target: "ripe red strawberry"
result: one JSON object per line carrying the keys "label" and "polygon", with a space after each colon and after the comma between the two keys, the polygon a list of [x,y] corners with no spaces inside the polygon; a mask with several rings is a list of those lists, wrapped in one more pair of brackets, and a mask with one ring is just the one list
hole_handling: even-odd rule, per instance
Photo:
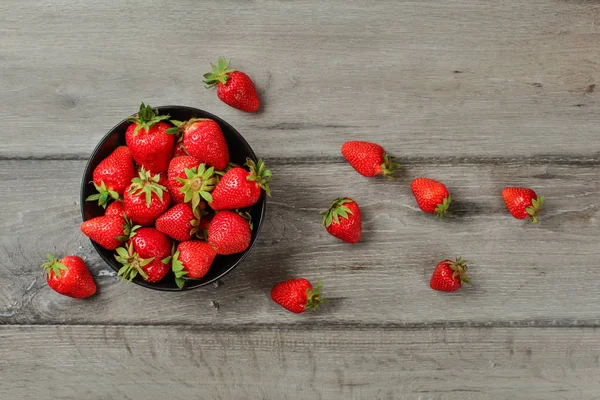
{"label": "ripe red strawberry", "polygon": [[106,209],[110,198],[117,200],[122,195],[134,176],[134,171],[133,160],[131,152],[126,146],[119,146],[106,158],[100,162],[93,172],[93,183],[98,193],[87,197],[85,201],[93,201],[98,200],[98,204]]}
{"label": "ripe red strawberry", "polygon": [[529,217],[532,223],[537,223],[537,215],[541,209],[544,203],[544,197],[542,196],[538,197],[533,189],[516,187],[508,187],[503,189],[502,196],[509,212],[517,219],[524,219]]}
{"label": "ripe red strawberry", "polygon": [[47,272],[47,283],[52,289],[61,294],[70,297],[80,299],[86,298],[92,296],[96,291],[96,285],[90,272],[84,262],[83,259],[77,256],[67,256],[58,261],[54,256],[47,253],[48,262],[42,264],[42,268]]}
{"label": "ripe red strawberry", "polygon": [[450,215],[448,209],[452,201],[451,197],[445,185],[437,181],[426,178],[416,178],[411,185],[411,189],[414,195],[418,205],[421,210],[427,213],[436,213],[437,217],[441,218]]}
{"label": "ripe red strawberry", "polygon": [[467,268],[467,261],[459,257],[456,261],[446,260],[441,261],[436,267],[433,273],[430,283],[430,287],[435,290],[449,292],[453,292],[461,289],[462,283],[471,284],[470,279],[466,276]]}
{"label": "ripe red strawberry", "polygon": [[134,233],[127,246],[118,248],[115,257],[123,266],[118,272],[119,276],[130,281],[139,274],[145,280],[149,282],[159,282],[170,270],[172,242],[166,235],[153,228],[142,228]]}
{"label": "ripe red strawberry", "polygon": [[318,281],[317,286],[314,290],[309,281],[303,278],[297,278],[278,283],[272,288],[271,295],[272,300],[289,311],[296,313],[302,313],[309,309],[313,311],[317,309],[318,305],[326,302],[326,300],[320,297],[320,292],[322,285],[321,281]]}
{"label": "ripe red strawberry", "polygon": [[352,198],[339,198],[333,201],[329,209],[321,213],[323,216],[323,223],[329,233],[335,237],[349,243],[356,243],[360,240],[362,229],[361,215],[359,206]]}
{"label": "ripe red strawberry", "polygon": [[260,198],[263,188],[270,197],[270,189],[268,184],[272,178],[271,171],[267,169],[262,159],[259,159],[257,163],[248,158],[246,164],[251,171],[238,167],[232,168],[222,176],[212,194],[212,201],[209,205],[215,210],[219,210],[245,208],[249,207],[257,203]]}
{"label": "ripe red strawberry", "polygon": [[158,183],[159,179],[159,175],[150,178],[147,172],[142,169],[139,174],[139,177],[133,179],[131,184],[124,195],[124,210],[128,217],[135,223],[144,226],[150,225],[162,214],[167,210],[170,204],[170,195],[166,188]]}
{"label": "ripe red strawberry", "polygon": [[392,179],[392,176],[401,165],[393,162],[393,157],[387,154],[383,148],[378,144],[362,141],[350,141],[343,144],[341,151],[343,156],[358,173],[364,176],[369,177],[382,175]]}
{"label": "ripe red strawberry", "polygon": [[167,170],[172,154],[175,140],[173,135],[166,132],[172,126],[164,120],[170,119],[170,115],[158,115],[157,111],[142,103],[138,114],[134,117],[127,118],[129,121],[133,122],[128,128],[126,132],[126,143],[130,150],[135,161],[146,169],[155,173],[159,173]]}
{"label": "ripe red strawberry", "polygon": [[200,210],[193,211],[189,204],[184,203],[175,205],[159,217],[156,221],[156,229],[177,241],[184,241],[189,240],[197,235],[200,231],[199,222],[201,218]]}
{"label": "ripe red strawberry", "polygon": [[251,230],[250,223],[237,213],[230,211],[219,211],[213,218],[208,231],[208,241],[214,248],[217,254],[224,255],[239,253],[244,251],[249,247],[251,239]]}
{"label": "ripe red strawberry", "polygon": [[116,216],[125,217],[124,206],[122,202],[123,201],[115,201],[108,205],[108,206],[105,211],[105,216]]}
{"label": "ripe red strawberry", "polygon": [[132,223],[121,216],[109,215],[107,216],[102,216],[83,221],[80,227],[81,231],[93,241],[97,243],[101,246],[109,250],[114,250],[127,240],[132,232],[137,229],[137,225],[132,227]]}
{"label": "ripe red strawberry", "polygon": [[179,288],[183,288],[186,279],[199,279],[205,276],[208,272],[216,256],[214,249],[209,243],[196,240],[190,240],[179,243],[177,250],[173,256],[172,264],[172,268],[176,277],[175,281]]}
{"label": "ripe red strawberry", "polygon": [[[168,184],[169,190],[175,203],[179,203],[190,202],[193,209],[197,209],[201,205],[202,199],[209,201],[213,200],[210,193],[214,188],[216,181],[213,167],[208,168],[204,163],[200,164],[196,158],[191,156],[180,156],[171,160],[168,172]],[[204,205],[199,208],[204,208]]]}
{"label": "ripe red strawberry", "polygon": [[234,108],[247,112],[256,112],[260,106],[260,102],[254,84],[248,75],[242,72],[229,68],[228,62],[224,58],[219,58],[217,66],[211,64],[212,68],[212,72],[206,73],[204,82],[209,88],[217,86],[217,93],[219,98],[225,103]]}
{"label": "ripe red strawberry", "polygon": [[218,123],[212,119],[198,118],[194,118],[183,122],[174,120],[170,121],[178,127],[169,129],[169,133],[181,134],[183,139],[181,143],[188,155],[197,158],[201,163],[205,163],[213,167],[217,170],[224,170],[228,165],[230,157],[227,143],[220,127]]}

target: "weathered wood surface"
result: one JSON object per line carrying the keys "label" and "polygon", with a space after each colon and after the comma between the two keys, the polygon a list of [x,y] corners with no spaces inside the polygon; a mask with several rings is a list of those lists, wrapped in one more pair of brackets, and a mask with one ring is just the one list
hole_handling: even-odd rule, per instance
{"label": "weathered wood surface", "polygon": [[[0,230],[0,391],[2,399],[309,399],[600,399],[598,266],[600,262],[600,105],[596,85],[600,79],[600,2],[575,0],[441,1],[316,2],[302,1],[139,2],[3,0],[0,4]],[[153,105],[184,104],[212,111],[235,126],[274,170],[273,194],[260,240],[248,259],[218,286],[185,293],[162,293],[120,283],[79,231],[79,185],[85,160],[104,133],[143,101]],[[226,107],[200,83],[207,66],[223,54],[255,79],[264,107],[252,116]],[[47,287],[38,267],[45,252],[85,256],[99,285],[99,294],[86,302],[60,297]],[[339,148],[347,139],[366,139],[383,143],[406,167],[396,182],[362,178],[340,160]],[[323,280],[329,302],[319,313],[299,316],[287,313],[268,300],[273,282],[297,275]],[[334,196],[354,196],[364,212],[364,237],[359,245],[347,246],[324,233],[318,214]],[[441,224],[417,209],[408,184],[417,175],[444,180],[456,200],[455,217]],[[427,288],[436,261],[459,254],[471,259],[474,285],[455,295],[442,295]],[[506,213],[499,192],[505,185],[528,185],[547,198],[538,226],[516,220]]]}
{"label": "weathered wood surface", "polygon": [[[168,2],[157,0],[140,2],[3,0],[0,6],[0,106],[5,136],[0,155],[13,158],[34,157],[85,158],[108,129],[136,109],[142,100],[154,105],[182,104],[200,107],[219,115],[239,129],[259,153],[267,157],[306,158],[339,155],[339,139],[369,138],[385,143],[390,152],[433,157],[462,156],[546,155],[597,156],[600,151],[597,128],[600,124],[599,91],[590,92],[591,85],[600,83],[599,34],[600,5],[597,1],[517,0],[497,2],[484,0],[347,2],[270,1]],[[244,115],[221,104],[213,91],[203,89],[200,77],[219,56],[226,56],[252,76],[260,90],[264,108],[258,115]]]}
{"label": "weathered wood surface", "polygon": [[596,328],[560,329],[516,328],[475,328],[420,330],[243,330],[215,331],[185,326],[160,327],[93,326],[25,326],[21,327],[0,327],[1,348],[2,370],[2,384],[15,398],[27,400],[97,399],[206,400],[252,399],[278,400],[315,399],[442,399],[447,400],[494,399],[552,400],[573,399],[598,399],[600,394],[598,332]]}
{"label": "weathered wood surface", "polygon": [[[159,293],[118,281],[79,231],[79,181],[84,161],[0,161],[0,181],[7,190],[3,198],[3,231],[11,233],[3,237],[0,252],[0,297],[6,323],[223,324],[227,326],[288,323],[377,324],[418,325],[456,323],[465,324],[572,325],[600,323],[598,279],[598,244],[600,228],[600,176],[598,166],[566,165],[409,164],[397,181],[361,178],[346,163],[282,165],[273,164],[273,195],[259,242],[247,260],[223,280],[225,286],[181,294]],[[40,277],[39,264],[47,250],[60,254],[79,253],[87,258],[101,284],[100,295],[87,302],[74,301],[55,294]],[[268,299],[269,290],[276,281],[298,275],[323,280],[330,303],[315,315],[300,317],[282,311]],[[350,195],[362,206],[364,229],[362,241],[353,247],[329,236],[322,227],[319,212],[339,195]],[[418,210],[408,184],[415,176],[430,176],[446,182],[455,199],[455,216],[444,223]],[[471,275],[475,285],[454,296],[439,294],[429,289],[428,280],[437,261],[461,255],[472,261]],[[548,199],[538,225],[514,219],[507,213],[499,192],[504,185],[527,183]],[[219,314],[210,305],[210,300],[220,303]]]}

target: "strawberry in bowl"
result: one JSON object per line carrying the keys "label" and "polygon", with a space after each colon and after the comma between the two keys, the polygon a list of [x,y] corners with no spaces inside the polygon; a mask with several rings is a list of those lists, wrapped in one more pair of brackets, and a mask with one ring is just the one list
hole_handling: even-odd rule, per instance
{"label": "strawberry in bowl", "polygon": [[[122,277],[135,283],[156,290],[175,291],[193,289],[217,281],[240,264],[254,245],[263,221],[271,173],[238,131],[222,119],[203,110],[184,106],[152,107],[143,103],[138,112],[126,118],[108,132],[93,151],[84,171],[81,189],[82,232],[91,239],[92,244],[103,260]],[[152,249],[154,241],[135,237],[155,231],[172,242],[170,254],[166,254],[164,248]],[[209,254],[200,269],[184,257],[201,247],[203,254]],[[113,163],[115,150],[128,156],[125,162]],[[214,140],[213,153],[209,154],[201,147],[206,145],[206,140]],[[222,213],[213,229],[212,242],[207,239],[213,219]],[[219,180],[225,177],[236,185],[219,186]],[[107,229],[104,221],[114,221],[114,229]],[[117,167],[122,164],[128,167],[121,175]],[[167,274],[152,274],[147,272],[166,270]],[[113,168],[98,179],[99,171],[107,171]],[[126,186],[121,176],[131,180]],[[204,244],[190,246],[198,241]],[[142,243],[151,248],[142,249]],[[226,229],[238,229],[227,233]],[[226,242],[230,236],[233,243]]]}

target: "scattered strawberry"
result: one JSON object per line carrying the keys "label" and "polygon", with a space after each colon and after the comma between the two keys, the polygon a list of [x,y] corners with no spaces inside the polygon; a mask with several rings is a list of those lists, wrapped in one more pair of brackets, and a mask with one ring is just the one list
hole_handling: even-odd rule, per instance
{"label": "scattered strawberry", "polygon": [[331,235],[349,243],[356,243],[360,240],[362,229],[361,215],[359,206],[352,198],[339,198],[333,201],[329,209],[321,213],[323,216],[323,224]]}
{"label": "scattered strawberry", "polygon": [[260,198],[263,189],[270,196],[270,189],[268,184],[272,178],[271,171],[267,169],[261,158],[256,163],[248,157],[246,164],[251,171],[238,167],[230,168],[219,181],[212,194],[212,201],[209,205],[215,210],[219,210],[245,208],[249,207],[257,203]]}
{"label": "scattered strawberry", "polygon": [[47,282],[50,288],[63,295],[74,298],[81,299],[92,296],[96,291],[96,285],[90,272],[84,262],[83,259],[77,256],[67,256],[58,261],[54,256],[47,253],[48,262],[42,264],[42,268],[47,272]]}
{"label": "scattered strawberry", "polygon": [[172,260],[172,268],[176,278],[175,280],[178,287],[183,289],[186,279],[199,279],[205,276],[208,272],[216,256],[215,251],[211,245],[206,242],[195,240],[189,240],[180,243],[177,248]]}
{"label": "scattered strawberry", "polygon": [[80,227],[81,231],[93,241],[97,243],[104,248],[109,250],[113,250],[120,246],[122,243],[128,240],[130,235],[139,227],[135,226],[132,227],[132,223],[121,216],[110,215],[106,216],[106,215],[83,221]]}
{"label": "scattered strawberry", "polygon": [[159,184],[159,174],[150,178],[148,173],[142,169],[139,174],[139,177],[133,179],[131,184],[124,195],[124,210],[128,217],[132,219],[134,223],[144,226],[150,225],[162,214],[167,210],[170,204],[170,197],[169,193],[165,187]]}
{"label": "scattered strawberry", "polygon": [[100,162],[93,172],[93,183],[98,193],[87,197],[86,201],[98,201],[99,205],[105,208],[108,204],[110,198],[118,200],[131,181],[134,176],[134,170],[132,154],[128,147],[124,146],[119,146],[106,158]]}
{"label": "scattered strawberry", "polygon": [[108,205],[108,206],[105,211],[105,216],[115,216],[126,217],[124,210],[124,206],[122,202],[123,201],[115,201]]}
{"label": "scattered strawberry", "polygon": [[172,242],[166,235],[153,228],[142,228],[135,232],[127,246],[118,248],[115,258],[123,265],[118,272],[119,276],[130,281],[139,274],[145,280],[149,282],[159,282],[170,270]]}
{"label": "scattered strawberry", "polygon": [[171,122],[177,126],[169,129],[169,133],[178,134],[182,134],[182,145],[188,154],[198,159],[201,163],[205,163],[213,167],[217,170],[223,170],[227,167],[230,157],[227,143],[222,131],[218,123],[212,119],[198,118],[194,118],[183,122],[172,120]]}
{"label": "scattered strawberry", "polygon": [[254,85],[249,76],[242,72],[229,68],[228,62],[224,58],[219,58],[217,66],[211,64],[212,68],[212,72],[206,73],[204,82],[209,88],[217,86],[217,93],[219,98],[225,103],[234,108],[247,112],[256,112],[260,106],[260,102]]}
{"label": "scattered strawberry", "polygon": [[239,253],[244,251],[249,247],[251,239],[251,228],[249,222],[237,213],[230,211],[219,211],[213,218],[208,231],[208,241],[214,248],[217,254],[224,255]]}
{"label": "scattered strawberry", "polygon": [[452,201],[451,197],[445,185],[437,181],[426,178],[416,178],[411,185],[411,189],[414,195],[418,205],[421,210],[427,213],[436,213],[437,217],[441,218],[450,215],[448,209]]}
{"label": "scattered strawberry", "polygon": [[384,149],[380,145],[373,143],[361,141],[350,141],[343,144],[341,151],[343,156],[358,173],[364,176],[369,177],[382,175],[392,179],[392,176],[401,165],[394,162],[392,157],[386,153]]}
{"label": "scattered strawberry", "polygon": [[200,232],[199,222],[201,218],[200,210],[193,211],[189,204],[184,203],[175,205],[159,217],[156,221],[156,229],[177,241],[186,241],[196,236]]}
{"label": "scattered strawberry", "polygon": [[517,219],[524,219],[528,217],[532,223],[537,223],[537,215],[541,209],[544,203],[544,197],[542,196],[538,197],[533,189],[516,187],[508,187],[503,189],[502,196],[509,212]]}
{"label": "scattered strawberry", "polygon": [[456,261],[446,260],[441,261],[436,267],[433,273],[430,283],[430,287],[435,290],[447,292],[452,292],[460,290],[462,286],[462,283],[471,284],[470,279],[466,276],[467,268],[467,261],[459,257]]}
{"label": "scattered strawberry", "polygon": [[129,121],[133,122],[128,128],[126,132],[126,143],[130,150],[135,161],[147,170],[155,173],[159,173],[167,170],[174,146],[174,136],[166,132],[172,126],[164,120],[170,119],[170,115],[158,115],[157,111],[142,103],[139,111],[137,115],[128,119]]}
{"label": "scattered strawberry", "polygon": [[321,281],[318,281],[317,286],[314,290],[309,281],[303,278],[297,278],[278,283],[272,288],[271,295],[272,300],[289,311],[296,313],[302,313],[309,309],[313,311],[316,310],[319,304],[325,303],[326,300],[320,297],[320,292],[322,285]]}

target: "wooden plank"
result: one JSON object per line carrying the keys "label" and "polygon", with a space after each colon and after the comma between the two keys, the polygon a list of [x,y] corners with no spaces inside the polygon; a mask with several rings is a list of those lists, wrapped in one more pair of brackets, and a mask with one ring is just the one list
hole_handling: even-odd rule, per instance
{"label": "wooden plank", "polygon": [[[600,151],[596,128],[600,125],[598,90],[591,91],[600,80],[598,64],[598,2],[590,1],[509,0],[501,2],[461,0],[451,2],[395,1],[353,3],[343,0],[320,2],[261,1],[204,3],[184,2],[166,4],[159,0],[125,3],[112,0],[47,1],[4,0],[0,5],[0,107],[3,111],[1,158],[85,158],[108,129],[134,110],[142,100],[154,105],[183,104],[204,108],[223,117],[241,131],[259,154],[269,157],[308,158],[337,156],[343,140],[366,139],[383,143],[389,151],[402,156],[447,157],[451,156],[560,155],[596,157]],[[201,75],[222,54],[253,76],[265,107],[258,115],[246,115],[220,103],[214,92],[202,88]],[[224,29],[224,21],[234,14],[235,29]]]}
{"label": "wooden plank", "polygon": [[[0,265],[0,323],[45,323],[192,324],[236,327],[269,324],[321,324],[401,326],[443,325],[536,326],[596,326],[600,324],[597,286],[599,223],[600,176],[597,165],[539,164],[408,164],[397,181],[363,178],[343,163],[320,164],[274,165],[273,197],[268,204],[267,219],[256,247],[245,263],[224,279],[224,285],[185,293],[162,293],[119,282],[92,249],[87,239],[79,231],[79,181],[84,162],[74,161],[0,161],[0,182],[2,190]],[[46,286],[38,266],[47,251],[59,254],[79,254],[86,258],[99,282],[99,294],[89,301],[76,301],[57,295]],[[314,281],[322,279],[329,302],[317,315],[297,317],[282,310],[268,299],[273,283],[294,276],[304,276]],[[319,211],[326,208],[332,198],[345,195],[355,198],[362,207],[364,218],[363,240],[353,247],[329,236],[320,224]],[[429,176],[446,182],[455,198],[455,217],[443,223],[419,211],[410,192],[409,183],[415,176]],[[461,255],[472,261],[471,275],[475,285],[453,296],[429,290],[428,281],[436,261]],[[506,211],[499,192],[504,185],[529,185],[548,199],[538,225],[513,219]],[[211,300],[220,304],[218,312],[212,307]]]}
{"label": "wooden plank", "polygon": [[149,399],[263,399],[267,400],[318,399],[524,399],[528,400],[597,399],[600,392],[598,330],[593,328],[546,329],[528,328],[475,328],[420,330],[265,330],[209,331],[182,326],[167,327],[101,326],[0,326],[0,354],[4,361],[0,386],[5,397],[18,399]]}

